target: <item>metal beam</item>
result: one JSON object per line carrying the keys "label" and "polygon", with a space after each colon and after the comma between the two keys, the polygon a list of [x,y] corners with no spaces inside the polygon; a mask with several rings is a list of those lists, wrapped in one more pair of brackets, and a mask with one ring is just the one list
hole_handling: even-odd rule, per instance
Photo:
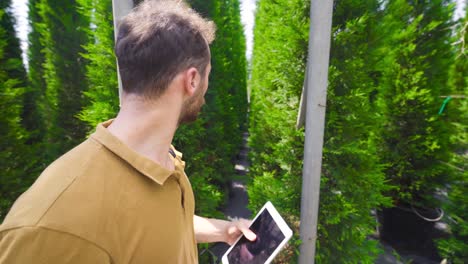
{"label": "metal beam", "polygon": [[[120,20],[130,12],[134,6],[133,4],[133,0],[112,0],[113,14],[114,34],[115,40],[117,39],[118,29],[118,27]],[[118,62],[117,65],[117,73],[118,77],[119,93],[119,101],[121,104],[122,87],[121,78],[120,78]]]}
{"label": "metal beam", "polygon": [[333,6],[333,0],[311,0],[308,58],[305,92],[303,103],[306,102],[305,129],[305,137],[302,190],[301,211],[300,234],[301,241],[299,261],[300,264],[306,264],[314,263],[315,259],[315,248],[317,233],[319,201],[320,183],[324,129],[326,108],[326,103],[330,47],[331,29]]}

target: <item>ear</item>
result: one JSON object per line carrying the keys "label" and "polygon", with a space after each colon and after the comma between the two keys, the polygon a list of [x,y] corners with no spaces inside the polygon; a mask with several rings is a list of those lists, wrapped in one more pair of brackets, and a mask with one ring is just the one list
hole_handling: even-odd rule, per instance
{"label": "ear", "polygon": [[198,88],[201,80],[201,77],[198,71],[195,67],[192,67],[185,71],[184,85],[184,89],[186,93],[190,96],[192,96]]}

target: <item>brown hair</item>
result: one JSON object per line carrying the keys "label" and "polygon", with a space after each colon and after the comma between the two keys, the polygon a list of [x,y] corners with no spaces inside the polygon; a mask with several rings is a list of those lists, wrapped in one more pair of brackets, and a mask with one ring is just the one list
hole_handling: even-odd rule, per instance
{"label": "brown hair", "polygon": [[214,39],[215,28],[214,23],[203,18],[181,1],[155,0],[146,0],[133,9],[131,13],[124,18],[120,24],[115,47],[115,51],[118,61],[123,90],[128,93],[133,93],[155,98],[162,94],[177,74],[191,67],[195,67],[203,76],[210,59],[209,45]]}

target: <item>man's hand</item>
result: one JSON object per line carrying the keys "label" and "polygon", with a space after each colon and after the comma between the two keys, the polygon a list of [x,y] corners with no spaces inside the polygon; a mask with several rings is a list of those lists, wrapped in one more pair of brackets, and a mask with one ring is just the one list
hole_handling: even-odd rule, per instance
{"label": "man's hand", "polygon": [[239,237],[243,234],[248,240],[253,241],[256,239],[256,236],[249,228],[251,221],[244,219],[241,219],[230,222],[227,223],[229,223],[226,229],[226,234],[224,242],[228,243],[230,245],[234,244]]}
{"label": "man's hand", "polygon": [[243,219],[232,221],[228,221],[216,219],[209,219],[201,217],[194,215],[194,224],[195,236],[198,243],[224,242],[232,245],[242,234],[246,236],[246,238],[253,242],[256,238],[256,236],[248,227],[251,221]]}

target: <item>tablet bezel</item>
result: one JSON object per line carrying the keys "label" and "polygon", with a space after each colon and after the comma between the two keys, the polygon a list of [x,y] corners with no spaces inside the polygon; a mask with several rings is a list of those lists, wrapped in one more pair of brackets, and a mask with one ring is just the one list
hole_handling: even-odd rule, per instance
{"label": "tablet bezel", "polygon": [[[253,219],[251,224],[253,224],[264,210],[268,210],[274,221],[280,229],[284,236],[285,237],[278,246],[272,253],[266,261],[265,263],[267,264],[271,262],[289,240],[292,236],[292,231],[270,201],[268,201],[261,209],[257,214],[255,218]],[[222,264],[230,264],[228,260],[228,255],[236,245],[243,236],[242,234],[236,241],[224,254],[222,258]]]}

